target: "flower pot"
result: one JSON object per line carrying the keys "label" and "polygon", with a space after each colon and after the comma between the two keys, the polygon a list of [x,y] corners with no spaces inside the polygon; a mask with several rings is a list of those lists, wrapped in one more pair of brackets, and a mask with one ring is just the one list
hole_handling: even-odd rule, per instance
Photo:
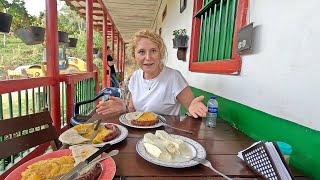
{"label": "flower pot", "polygon": [[173,40],[173,47],[176,48],[182,47],[184,48],[188,47],[188,36],[184,35],[180,35],[176,36]]}
{"label": "flower pot", "polygon": [[99,48],[93,48],[93,54],[98,54],[99,50]]}
{"label": "flower pot", "polygon": [[77,39],[75,38],[69,38],[69,40],[68,47],[71,48],[75,48],[77,44]]}
{"label": "flower pot", "polygon": [[4,32],[8,33],[10,30],[10,28],[12,20],[12,16],[8,14],[0,12],[0,32]]}
{"label": "flower pot", "polygon": [[68,33],[62,31],[58,31],[58,37],[59,43],[69,43]]}
{"label": "flower pot", "polygon": [[15,31],[15,35],[21,39],[22,41],[28,45],[30,45],[41,44],[44,40],[45,29],[41,27],[38,27],[33,26],[26,28],[22,28],[18,29]]}

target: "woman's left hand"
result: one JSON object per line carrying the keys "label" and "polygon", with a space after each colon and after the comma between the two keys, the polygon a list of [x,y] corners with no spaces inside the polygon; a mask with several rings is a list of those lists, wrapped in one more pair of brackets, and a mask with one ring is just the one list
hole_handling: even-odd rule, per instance
{"label": "woman's left hand", "polygon": [[125,102],[121,99],[117,97],[110,96],[109,100],[105,101],[100,101],[98,105],[97,106],[96,112],[99,114],[105,115],[107,114],[120,113],[120,114],[126,111],[126,107]]}
{"label": "woman's left hand", "polygon": [[202,101],[204,98],[204,96],[200,96],[195,98],[194,98],[189,106],[188,111],[194,118],[198,118],[199,116],[201,117],[205,117],[208,110],[206,106],[202,103]]}

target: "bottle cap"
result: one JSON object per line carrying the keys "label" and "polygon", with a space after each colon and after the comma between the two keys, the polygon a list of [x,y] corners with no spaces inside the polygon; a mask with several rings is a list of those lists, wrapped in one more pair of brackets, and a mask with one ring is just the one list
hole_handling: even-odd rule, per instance
{"label": "bottle cap", "polygon": [[291,145],[288,144],[284,142],[278,141],[276,142],[281,152],[285,155],[290,155],[292,153],[292,149]]}
{"label": "bottle cap", "polygon": [[216,99],[216,96],[211,96],[210,99]]}

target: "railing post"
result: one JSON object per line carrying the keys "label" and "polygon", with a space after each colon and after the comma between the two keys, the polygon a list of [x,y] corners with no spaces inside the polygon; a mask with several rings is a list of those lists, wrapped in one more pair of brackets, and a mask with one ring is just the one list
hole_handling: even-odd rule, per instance
{"label": "railing post", "polygon": [[67,97],[66,101],[67,107],[66,113],[67,119],[67,127],[70,123],[70,119],[71,119],[73,115],[74,99],[75,98],[74,95],[74,84],[73,82],[71,83],[67,81],[66,83],[67,83],[66,91]]}
{"label": "railing post", "polygon": [[93,70],[93,0],[86,0],[86,34],[87,38],[86,49],[86,56],[87,72],[92,72]]}
{"label": "railing post", "polygon": [[57,58],[58,52],[58,43],[57,20],[57,1],[55,0],[46,0],[46,48],[47,70],[47,76],[52,77],[54,82],[50,89],[50,100],[51,104],[50,109],[51,116],[53,120],[53,124],[57,130],[58,133],[60,133],[61,127],[61,123],[60,100],[60,93],[59,78],[58,57]]}

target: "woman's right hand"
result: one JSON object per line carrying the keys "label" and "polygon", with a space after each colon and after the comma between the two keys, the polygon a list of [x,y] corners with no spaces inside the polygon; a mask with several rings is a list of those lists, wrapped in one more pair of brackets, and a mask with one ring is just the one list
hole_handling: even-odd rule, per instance
{"label": "woman's right hand", "polygon": [[110,96],[108,100],[106,101],[100,101],[97,106],[96,112],[99,114],[105,115],[110,114],[118,113],[120,114],[124,112],[126,112],[126,107],[125,102],[121,99],[117,97]]}

